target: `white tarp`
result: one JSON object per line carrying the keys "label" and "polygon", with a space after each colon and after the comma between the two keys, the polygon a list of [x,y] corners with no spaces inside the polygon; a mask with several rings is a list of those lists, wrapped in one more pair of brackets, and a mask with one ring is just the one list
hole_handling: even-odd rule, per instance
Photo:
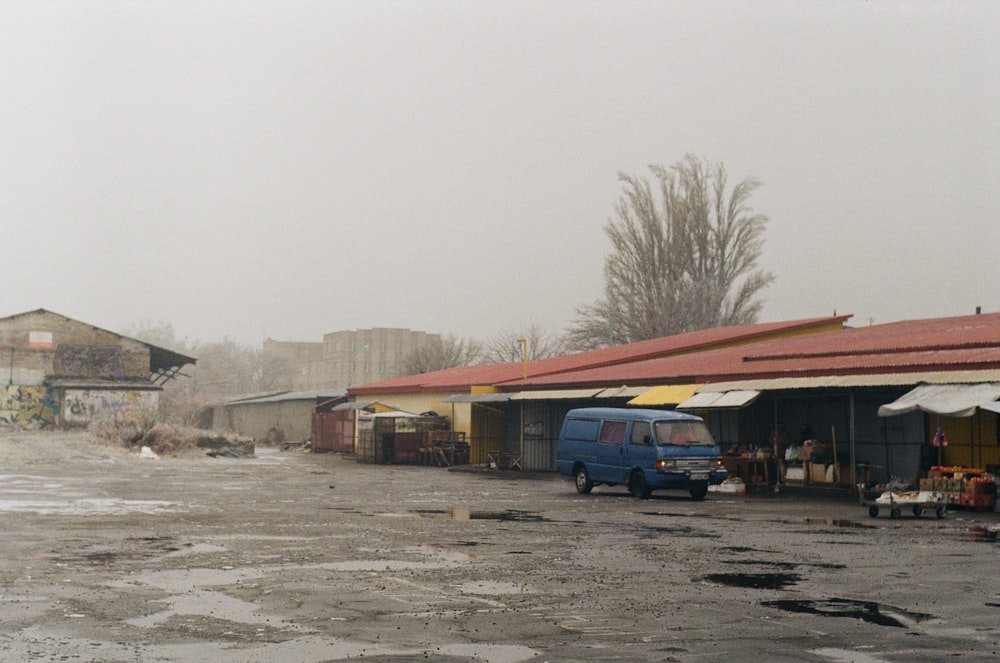
{"label": "white tarp", "polygon": [[690,410],[724,408],[741,408],[753,402],[761,394],[757,390],[732,390],[723,392],[699,392],[676,406],[678,410]]}
{"label": "white tarp", "polygon": [[971,417],[979,406],[996,412],[1000,404],[995,403],[1000,396],[1000,383],[976,383],[974,384],[921,384],[892,402],[879,407],[877,415],[885,417],[899,415],[919,410],[928,413],[951,417]]}

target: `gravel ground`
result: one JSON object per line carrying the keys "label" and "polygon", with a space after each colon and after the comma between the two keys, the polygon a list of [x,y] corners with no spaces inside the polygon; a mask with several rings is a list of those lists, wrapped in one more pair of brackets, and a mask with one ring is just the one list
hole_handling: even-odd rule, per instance
{"label": "gravel ground", "polygon": [[949,512],[946,518],[871,518],[856,501],[783,492],[738,496],[713,493],[699,503],[678,492],[635,501],[619,488],[598,487],[590,496],[577,495],[570,480],[545,474],[357,464],[351,457],[259,448],[254,459],[211,458],[200,455],[154,460],[98,444],[85,433],[0,431],[0,661],[160,662],[339,661],[729,661],[906,662],[997,659],[1000,654],[1000,584],[998,580],[1000,513]]}

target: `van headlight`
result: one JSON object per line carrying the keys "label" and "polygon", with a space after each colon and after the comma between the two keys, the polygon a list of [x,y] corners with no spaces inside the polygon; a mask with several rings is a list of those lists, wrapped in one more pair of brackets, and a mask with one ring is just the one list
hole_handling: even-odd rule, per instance
{"label": "van headlight", "polygon": [[660,458],[656,460],[655,467],[658,471],[676,470],[677,466],[676,461],[667,459]]}

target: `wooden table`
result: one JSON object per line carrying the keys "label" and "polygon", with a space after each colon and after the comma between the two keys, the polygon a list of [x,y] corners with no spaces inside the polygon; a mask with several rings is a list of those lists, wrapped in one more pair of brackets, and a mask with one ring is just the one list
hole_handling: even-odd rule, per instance
{"label": "wooden table", "polygon": [[772,469],[774,462],[772,458],[762,458],[735,456],[723,456],[722,461],[730,477],[739,477],[747,485],[767,485],[771,483]]}

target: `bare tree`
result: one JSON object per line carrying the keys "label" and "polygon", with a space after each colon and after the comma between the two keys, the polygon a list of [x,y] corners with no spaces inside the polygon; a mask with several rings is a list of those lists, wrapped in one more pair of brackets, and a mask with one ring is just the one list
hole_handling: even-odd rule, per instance
{"label": "bare tree", "polygon": [[125,328],[124,335],[156,346],[184,353],[187,351],[186,343],[177,340],[174,328],[170,322],[163,320],[155,322],[144,319],[130,324]]}
{"label": "bare tree", "polygon": [[494,337],[485,344],[483,352],[483,360],[492,363],[503,363],[519,361],[523,360],[521,340],[525,341],[528,356],[528,360],[542,359],[563,354],[567,351],[567,344],[561,336],[548,334],[540,325],[533,323],[520,330],[506,330]]}
{"label": "bare tree", "polygon": [[403,375],[412,375],[461,366],[482,363],[482,344],[472,339],[460,339],[453,335],[434,336],[427,342],[413,350],[403,361]]}
{"label": "bare tree", "polygon": [[258,385],[261,390],[289,390],[293,389],[298,369],[295,356],[291,352],[277,344],[271,344],[265,343],[259,355],[260,364]]}
{"label": "bare tree", "polygon": [[713,327],[754,323],[764,303],[757,296],[774,278],[772,274],[757,269],[768,217],[753,213],[746,203],[760,182],[748,177],[728,191],[725,167],[689,155],[672,167],[650,166],[656,189],[644,178],[619,173],[625,189],[615,208],[616,218],[607,222],[604,229],[612,244],[612,253],[605,259],[605,294],[593,305],[580,307],[568,339],[575,349],[592,349]]}

